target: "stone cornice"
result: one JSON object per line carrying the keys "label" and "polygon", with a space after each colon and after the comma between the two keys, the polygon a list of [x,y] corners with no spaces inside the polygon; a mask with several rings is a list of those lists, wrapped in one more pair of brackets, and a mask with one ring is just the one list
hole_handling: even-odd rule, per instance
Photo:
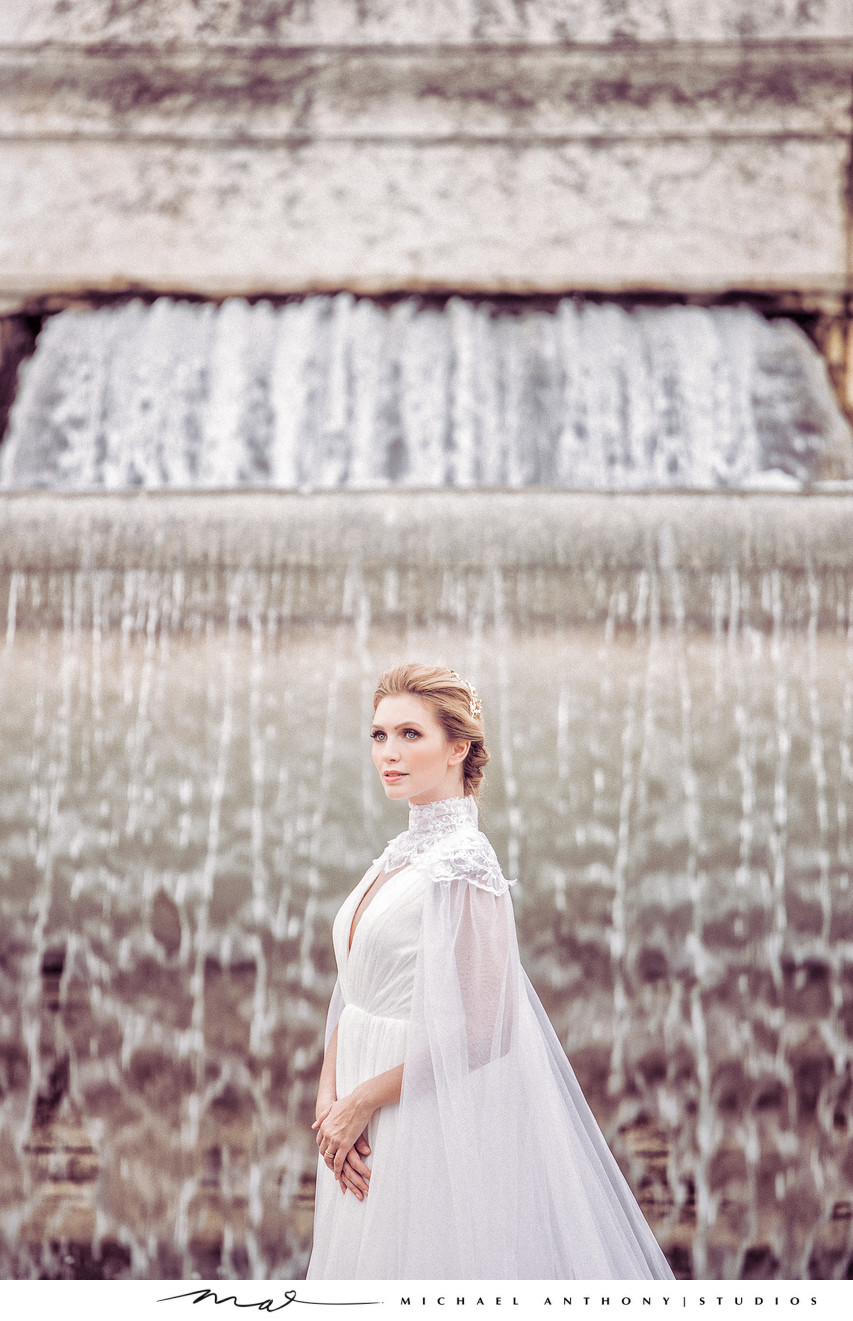
{"label": "stone cornice", "polygon": [[508,142],[768,137],[847,138],[851,132],[852,41],[652,48],[496,47],[417,49],[235,47],[164,49],[111,46],[0,47],[0,138],[26,140],[93,139],[267,144],[332,141]]}

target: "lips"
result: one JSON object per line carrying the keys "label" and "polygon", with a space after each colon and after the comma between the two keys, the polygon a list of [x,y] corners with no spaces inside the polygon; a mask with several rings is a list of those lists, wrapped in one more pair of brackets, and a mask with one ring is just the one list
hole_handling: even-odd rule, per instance
{"label": "lips", "polygon": [[390,782],[395,782],[405,777],[406,773],[400,772],[393,772],[389,771],[383,773],[383,779]]}

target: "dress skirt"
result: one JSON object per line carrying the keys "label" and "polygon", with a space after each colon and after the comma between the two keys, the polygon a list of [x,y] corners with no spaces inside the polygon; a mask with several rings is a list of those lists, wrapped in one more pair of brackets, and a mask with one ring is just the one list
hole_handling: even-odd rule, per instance
{"label": "dress skirt", "polygon": [[[338,1024],[336,1064],[336,1091],[339,1098],[348,1094],[357,1084],[404,1063],[411,990],[422,911],[424,878],[408,867],[385,882],[361,915],[350,950],[348,946],[351,923],[358,904],[376,876],[376,864],[346,900],[335,921],[333,935],[344,1005]],[[381,1279],[379,1261],[385,1257],[381,1240],[396,1214],[383,1193],[388,1186],[383,1166],[393,1148],[400,1106],[393,1103],[374,1112],[366,1132],[371,1151],[366,1161],[371,1170],[370,1192],[361,1202],[350,1190],[344,1194],[325,1162],[318,1156],[316,1187],[314,1243],[307,1279]]]}

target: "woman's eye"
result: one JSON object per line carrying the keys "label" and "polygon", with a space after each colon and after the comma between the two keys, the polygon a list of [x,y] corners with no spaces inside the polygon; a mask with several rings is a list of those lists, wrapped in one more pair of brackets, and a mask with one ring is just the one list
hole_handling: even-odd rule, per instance
{"label": "woman's eye", "polygon": [[385,736],[384,731],[378,730],[372,731],[370,736],[373,740],[378,741],[383,740]]}
{"label": "woman's eye", "polygon": [[404,737],[409,738],[415,739],[420,736],[418,731],[412,729],[404,730]]}

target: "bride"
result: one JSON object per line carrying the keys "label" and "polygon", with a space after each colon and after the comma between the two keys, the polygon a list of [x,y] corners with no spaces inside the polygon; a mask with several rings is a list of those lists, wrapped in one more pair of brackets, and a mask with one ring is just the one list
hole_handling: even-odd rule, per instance
{"label": "bride", "polygon": [[391,841],[341,907],[334,922],[333,939],[339,975],[330,1006],[314,1124],[319,1149],[313,1246],[308,1279],[670,1279],[673,1275],[592,1115],[548,1018],[520,963],[509,885],[485,836],[478,831],[476,799],[486,762],[480,701],[471,685],[448,669],[404,664],[382,675],[374,695],[373,758],[388,798],[409,801],[409,828]]}

